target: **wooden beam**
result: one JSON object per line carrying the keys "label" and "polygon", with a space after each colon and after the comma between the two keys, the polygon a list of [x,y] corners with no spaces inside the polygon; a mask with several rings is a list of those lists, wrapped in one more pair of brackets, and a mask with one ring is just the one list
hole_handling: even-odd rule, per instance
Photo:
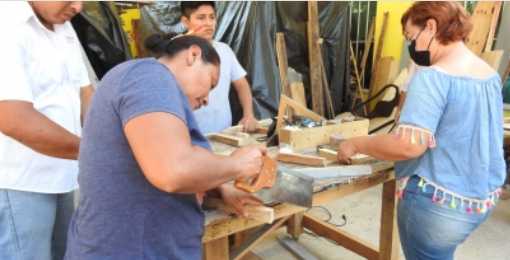
{"label": "wooden beam", "polygon": [[303,82],[292,82],[290,85],[290,97],[295,101],[304,107],[307,107],[306,98]]}
{"label": "wooden beam", "polygon": [[374,63],[373,61],[374,66],[372,68],[372,73],[374,73],[377,66],[378,61],[380,60],[382,56],[382,52],[384,45],[384,41],[387,28],[388,24],[389,16],[389,12],[385,11],[383,17],[383,23],[381,29],[381,31],[379,35],[378,44],[377,48],[375,52]]}
{"label": "wooden beam", "polygon": [[485,52],[488,52],[492,50],[493,42],[494,44],[494,39],[498,23],[501,9],[502,7],[502,1],[495,1],[494,3],[494,7],[492,13],[491,21],[488,34],[487,41],[485,47]]}
{"label": "wooden beam", "polygon": [[371,23],[366,37],[364,38],[368,39],[365,42],[364,50],[360,66],[360,70],[361,78],[364,79],[365,73],[365,69],[367,62],[370,49],[371,46],[373,42],[374,37],[375,19],[373,19]]}
{"label": "wooden beam", "polygon": [[237,147],[241,147],[252,143],[254,142],[250,138],[234,136],[226,134],[218,133],[214,133],[207,136],[211,140],[222,143],[234,146]]}
{"label": "wooden beam", "polygon": [[279,130],[279,139],[280,143],[284,143],[290,145],[293,150],[297,151],[309,148],[315,148],[319,145],[329,144],[330,140],[330,136],[333,134],[341,134],[344,138],[348,138],[368,135],[369,120],[365,119],[362,119],[351,122],[347,122],[310,128],[290,129],[283,128]]}
{"label": "wooden beam", "polygon": [[503,50],[496,50],[492,51],[488,51],[481,53],[480,58],[481,58],[491,66],[494,70],[498,71],[504,52]]}
{"label": "wooden beam", "polygon": [[369,259],[379,259],[379,254],[376,247],[370,243],[356,236],[346,232],[328,223],[326,223],[306,212],[303,218],[303,223],[304,227],[310,230],[316,234],[325,237],[334,241],[340,245],[356,253]]}
{"label": "wooden beam", "polygon": [[316,1],[309,1],[308,5],[307,37],[308,41],[309,65],[310,71],[310,80],[312,100],[312,110],[319,114],[319,115],[324,116],[324,96],[322,84],[322,75],[319,55],[323,55],[320,52],[320,39],[319,26],[318,9],[318,5]]}
{"label": "wooden beam", "polygon": [[333,105],[333,101],[331,93],[329,86],[329,83],[327,78],[325,64],[322,55],[322,46],[323,45],[319,44],[319,53],[321,53],[321,55],[319,55],[322,83],[323,91],[324,95],[326,98],[326,102],[327,114],[329,119],[333,119],[335,115],[335,113]]}
{"label": "wooden beam", "polygon": [[276,158],[278,161],[302,165],[313,166],[318,166],[323,167],[327,165],[328,163],[326,159],[322,157],[318,156],[300,154],[296,153],[293,153],[279,152]]}
{"label": "wooden beam", "polygon": [[206,260],[210,260],[229,259],[229,244],[228,237],[225,236],[211,241],[209,241],[203,244],[203,259]]}
{"label": "wooden beam", "polygon": [[396,216],[396,201],[397,201],[395,193],[396,193],[396,180],[392,180],[383,184],[382,198],[381,217],[381,222],[379,244],[379,260],[395,260],[399,258],[399,241],[397,229]]}
{"label": "wooden beam", "polygon": [[[361,102],[365,102],[365,100],[366,100],[364,95],[363,90],[361,83],[361,78],[358,69],[357,61],[356,60],[355,55],[351,42],[349,42],[350,52],[351,62],[352,62],[355,75],[356,85],[357,92],[356,92],[358,97],[360,98]],[[364,106],[365,113],[367,113],[366,108],[366,106]]]}
{"label": "wooden beam", "polygon": [[239,260],[243,258],[248,252],[250,252],[253,247],[268,236],[270,234],[282,226],[289,217],[284,217],[279,220],[275,223],[271,225],[266,225],[259,230],[256,234],[253,234],[251,238],[247,239],[239,248],[233,251],[232,250],[231,256],[232,255],[231,259],[235,260]]}
{"label": "wooden beam", "polygon": [[281,94],[289,96],[291,95],[291,92],[289,88],[289,84],[287,76],[288,65],[288,61],[286,49],[286,45],[285,40],[284,33],[278,32],[276,34],[276,49],[277,59],[279,71],[281,91]]}

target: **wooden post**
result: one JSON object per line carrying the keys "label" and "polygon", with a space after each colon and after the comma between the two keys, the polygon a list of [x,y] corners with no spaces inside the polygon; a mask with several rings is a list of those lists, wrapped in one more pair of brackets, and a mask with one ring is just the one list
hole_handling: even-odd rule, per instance
{"label": "wooden post", "polygon": [[497,1],[495,2],[494,3],[494,7],[492,11],[492,15],[490,27],[486,44],[485,48],[485,52],[488,52],[492,50],[492,46],[494,42],[494,38],[496,31],[497,25],[499,18],[502,5],[502,1]]}
{"label": "wooden post", "polygon": [[297,240],[299,237],[303,232],[303,227],[302,222],[304,214],[303,212],[292,215],[287,222],[287,233],[292,236],[292,238]]}
{"label": "wooden post", "polygon": [[308,4],[308,12],[307,31],[309,59],[310,77],[310,81],[312,100],[312,110],[322,116],[324,116],[324,96],[322,84],[322,74],[319,55],[323,55],[320,52],[320,40],[319,27],[318,10],[318,6],[316,1],[309,1]]}
{"label": "wooden post", "polygon": [[277,33],[276,34],[276,50],[278,66],[279,70],[281,90],[281,94],[288,95],[286,96],[291,96],[291,93],[287,76],[288,64],[288,60],[286,50],[286,45],[285,41],[284,34],[280,32],[279,32]]}
{"label": "wooden post", "polygon": [[203,255],[203,259],[206,260],[218,260],[229,259],[229,248],[228,237],[226,236],[221,238],[204,243],[203,250],[204,250]]}
{"label": "wooden post", "polygon": [[395,193],[396,193],[396,180],[394,179],[384,183],[383,186],[382,197],[381,220],[380,234],[379,247],[379,260],[395,260],[399,258],[399,242],[397,229],[396,216],[396,207],[397,201]]}

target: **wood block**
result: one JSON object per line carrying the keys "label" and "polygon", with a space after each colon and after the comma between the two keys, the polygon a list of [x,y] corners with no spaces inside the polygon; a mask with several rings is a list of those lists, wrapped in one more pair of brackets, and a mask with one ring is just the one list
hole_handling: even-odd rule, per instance
{"label": "wood block", "polygon": [[330,141],[330,136],[333,134],[341,134],[344,138],[348,138],[368,135],[369,120],[365,119],[363,119],[350,122],[345,122],[336,124],[310,128],[290,129],[282,128],[279,132],[279,142],[290,145],[293,150],[296,151],[302,150],[308,148],[315,148],[320,145],[328,144]]}
{"label": "wood block", "polygon": [[227,134],[217,133],[215,133],[208,136],[209,139],[218,142],[238,147],[241,147],[252,143],[253,141],[248,137],[240,137]]}
{"label": "wood block", "polygon": [[[249,205],[245,205],[244,210],[247,216],[245,217],[247,218],[259,221],[263,223],[270,224],[274,222],[275,218],[274,210],[273,208],[260,205],[261,206]],[[230,206],[225,204],[221,199],[213,198],[209,198],[204,201],[204,205],[207,207],[216,208],[229,214],[235,213],[235,210]]]}
{"label": "wood block", "polygon": [[305,107],[307,106],[305,92],[303,82],[294,82],[290,84],[290,94],[291,98],[301,105]]}
{"label": "wood block", "polygon": [[327,165],[328,163],[326,159],[322,157],[318,156],[307,155],[295,153],[292,153],[280,152],[277,156],[276,160],[284,162],[310,166],[318,166],[323,167]]}

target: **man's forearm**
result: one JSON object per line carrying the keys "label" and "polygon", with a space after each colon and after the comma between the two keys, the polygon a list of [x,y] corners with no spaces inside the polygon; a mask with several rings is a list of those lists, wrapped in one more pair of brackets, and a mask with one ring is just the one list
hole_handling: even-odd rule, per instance
{"label": "man's forearm", "polygon": [[253,107],[253,99],[249,84],[246,79],[245,77],[234,82],[234,86],[235,88],[243,110],[243,117],[252,117],[254,116]]}
{"label": "man's forearm", "polygon": [[0,101],[0,131],[4,134],[14,139],[37,152],[50,156],[66,159],[76,159],[78,154],[80,138],[57,124],[41,113],[34,109],[31,103],[20,101]]}

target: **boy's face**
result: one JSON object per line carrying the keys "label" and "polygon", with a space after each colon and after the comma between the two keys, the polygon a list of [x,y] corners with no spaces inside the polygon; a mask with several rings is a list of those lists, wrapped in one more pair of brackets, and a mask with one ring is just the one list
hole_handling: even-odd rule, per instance
{"label": "boy's face", "polygon": [[215,10],[212,6],[208,5],[200,5],[195,11],[191,13],[189,18],[185,16],[181,16],[181,20],[191,34],[204,38],[208,40],[212,40],[215,32],[216,22]]}

